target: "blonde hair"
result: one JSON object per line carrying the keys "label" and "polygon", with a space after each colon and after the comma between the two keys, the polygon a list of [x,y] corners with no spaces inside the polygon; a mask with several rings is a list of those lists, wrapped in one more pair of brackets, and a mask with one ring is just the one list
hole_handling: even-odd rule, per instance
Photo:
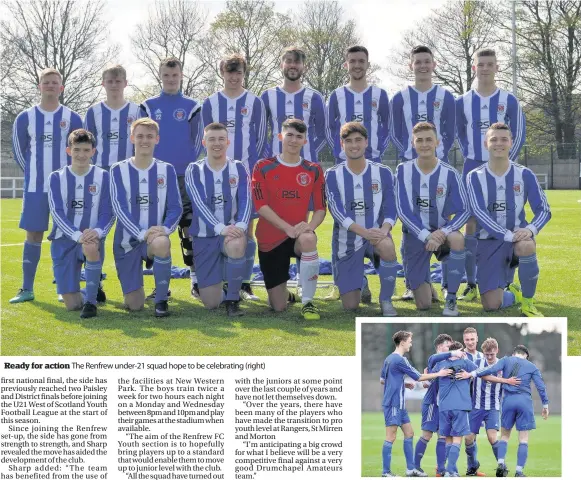
{"label": "blonde hair", "polygon": [[483,352],[487,352],[494,349],[498,350],[498,344],[496,340],[496,339],[488,337],[481,345],[481,349]]}
{"label": "blonde hair", "polygon": [[60,72],[54,68],[47,68],[43,70],[42,70],[39,77],[39,82],[42,82],[43,78],[50,75],[57,75],[62,83],[62,76]]}
{"label": "blonde hair", "polygon": [[145,118],[140,118],[134,121],[131,125],[131,132],[132,136],[135,130],[138,126],[143,126],[149,129],[151,129],[155,130],[157,136],[158,134],[159,136],[159,126],[157,122],[147,117],[143,117]]}

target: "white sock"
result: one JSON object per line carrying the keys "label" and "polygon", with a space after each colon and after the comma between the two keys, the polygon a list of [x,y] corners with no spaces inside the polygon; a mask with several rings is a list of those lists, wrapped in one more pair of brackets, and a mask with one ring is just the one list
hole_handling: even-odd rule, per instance
{"label": "white sock", "polygon": [[197,278],[196,272],[194,271],[190,271],[190,275],[192,286],[194,283],[198,283]]}
{"label": "white sock", "polygon": [[314,299],[319,271],[319,259],[317,251],[312,252],[303,252],[300,261],[300,282],[302,289],[302,303],[304,304]]}

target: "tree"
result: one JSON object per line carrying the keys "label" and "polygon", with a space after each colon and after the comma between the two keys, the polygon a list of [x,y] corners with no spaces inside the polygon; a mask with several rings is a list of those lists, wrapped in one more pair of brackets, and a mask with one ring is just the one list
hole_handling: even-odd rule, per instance
{"label": "tree", "polygon": [[[159,66],[162,59],[172,56],[178,58],[182,64],[184,74],[181,86],[182,92],[186,95],[199,98],[205,91],[208,80],[205,74],[206,67],[198,57],[198,53],[201,40],[205,33],[205,26],[208,14],[197,3],[184,0],[174,0],[166,1],[158,0],[150,10],[148,19],[145,23],[136,27],[135,32],[131,37],[132,50],[137,59],[146,69],[149,73],[153,84],[157,84],[157,89],[161,88],[161,82],[159,72]],[[154,93],[151,88],[147,88],[143,96],[147,97]]]}
{"label": "tree", "polygon": [[2,75],[5,87],[1,94],[3,113],[10,117],[35,103],[38,97],[39,72],[48,67],[56,68],[62,75],[65,89],[59,101],[76,111],[84,112],[97,98],[101,81],[101,73],[106,64],[118,54],[118,47],[109,43],[107,25],[103,18],[104,2],[99,1],[83,4],[83,8],[79,8],[79,4],[71,0],[57,0],[48,2],[40,0],[4,0],[1,6],[12,14],[4,16],[0,23],[0,43],[6,46],[2,52],[2,57],[6,56],[9,60],[7,68]]}
{"label": "tree", "polygon": [[[343,21],[344,11],[337,1],[327,2],[307,1],[300,9],[296,22],[297,28],[293,41],[304,48],[307,58],[307,68],[304,78],[305,83],[326,97],[334,90],[348,81],[347,72],[343,65],[345,61],[344,54],[346,47],[360,43],[360,39],[355,21],[351,20]],[[373,75],[380,67],[374,64],[369,71],[371,84],[377,80]]]}
{"label": "tree", "polygon": [[[540,133],[552,135],[557,144],[558,158],[569,158],[575,155],[576,129],[581,121],[581,102],[579,90],[581,83],[581,0],[547,0],[541,1],[523,0],[520,5],[517,21],[519,84],[519,90],[531,108],[543,113],[527,118],[527,124]],[[562,144],[571,144],[567,148]]]}
{"label": "tree", "polygon": [[199,47],[199,55],[207,69],[215,74],[215,78],[219,78],[219,59],[226,54],[239,53],[245,56],[248,66],[245,78],[245,87],[249,90],[258,95],[263,91],[277,83],[280,78],[279,57],[281,50],[289,41],[289,28],[290,20],[283,14],[275,12],[273,3],[262,0],[255,1],[241,0],[227,1],[226,10],[218,14],[210,27],[210,32]]}
{"label": "tree", "polygon": [[410,60],[410,51],[414,46],[423,45],[430,47],[438,64],[434,75],[437,83],[447,87],[458,96],[470,89],[474,80],[474,74],[471,69],[475,52],[483,48],[493,46],[499,38],[497,19],[499,15],[499,6],[488,0],[450,0],[440,8],[432,10],[431,14],[420,22],[416,28],[405,32],[400,46],[396,52],[389,57],[388,71],[395,77],[404,81],[413,79],[408,67]]}

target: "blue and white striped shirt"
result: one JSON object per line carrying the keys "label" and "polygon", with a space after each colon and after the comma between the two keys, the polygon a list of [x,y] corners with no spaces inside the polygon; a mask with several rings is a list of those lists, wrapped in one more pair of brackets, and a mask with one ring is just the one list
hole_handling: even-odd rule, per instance
{"label": "blue and white striped shirt", "polygon": [[430,122],[436,127],[437,137],[440,142],[436,150],[436,155],[440,160],[448,161],[448,153],[454,143],[456,132],[456,121],[455,100],[452,93],[440,86],[434,85],[429,91],[421,92],[410,85],[394,95],[390,103],[391,111],[391,139],[399,151],[400,159],[411,160],[418,156],[412,145],[412,129],[419,122]]}
{"label": "blue and white striped shirt", "polygon": [[[398,214],[406,229],[424,243],[430,232],[440,229],[447,235],[453,231],[459,230],[467,221],[470,215],[466,193],[458,172],[448,164],[438,160],[435,168],[428,174],[423,173],[418,166],[418,159],[399,164],[397,168],[395,187],[396,204]],[[452,219],[448,218],[453,215]]]}
{"label": "blue and white striped shirt", "polygon": [[390,112],[388,95],[385,90],[375,86],[369,86],[361,93],[356,92],[347,86],[337,88],[330,96],[327,105],[327,140],[337,162],[346,161],[345,154],[342,150],[340,142],[340,127],[348,122],[355,121],[363,124],[368,133],[368,146],[364,156],[378,162],[388,145],[390,128]]}
{"label": "blue and white striped shirt", "polygon": [[484,162],[488,161],[490,155],[484,146],[485,133],[491,125],[498,122],[508,125],[512,133],[513,144],[510,151],[510,161],[516,161],[526,138],[526,120],[522,109],[517,99],[513,94],[498,88],[493,94],[487,97],[483,97],[475,90],[471,90],[456,99],[456,124],[458,141],[464,158]]}
{"label": "blue and white striped shirt", "polygon": [[[494,383],[486,381],[479,377],[474,377],[472,385],[472,391],[473,409],[494,410],[500,410],[502,384],[498,383]],[[487,368],[493,365],[488,363],[485,358],[480,358],[474,361],[479,370]],[[502,377],[502,371],[499,375],[496,373],[490,375],[495,375]]]}
{"label": "blue and white striped shirt", "polygon": [[250,177],[246,168],[242,162],[229,159],[220,171],[213,170],[209,165],[207,157],[189,165],[185,178],[187,191],[192,201],[194,215],[189,232],[192,237],[212,237],[220,235],[221,230],[228,225],[234,224],[238,227],[247,230],[250,219],[252,201],[250,195]]}
{"label": "blue and white striped shirt", "polygon": [[478,361],[485,358],[483,353],[479,351],[477,351],[473,354],[465,350],[465,354],[466,353],[468,359],[474,363],[478,363],[476,362]]}
{"label": "blue and white striped shirt", "polygon": [[84,128],[92,133],[95,137],[97,142],[96,151],[93,159],[93,163],[98,166],[108,170],[112,164],[128,158],[132,156],[134,151],[134,147],[130,140],[130,131],[132,122],[140,117],[139,106],[133,102],[128,102],[121,108],[114,110],[107,106],[105,102],[101,102],[90,107],[87,112],[84,123]]}
{"label": "blue and white striped shirt", "polygon": [[327,170],[325,175],[326,183],[326,191],[329,210],[334,219],[333,236],[333,249],[340,259],[358,250],[364,245],[364,239],[348,229],[353,222],[367,229],[372,228],[379,228],[386,222],[394,225],[397,218],[393,188],[393,176],[389,167],[367,160],[365,168],[358,176],[350,171],[345,161]]}
{"label": "blue and white striped shirt", "polygon": [[[514,230],[518,228],[529,228],[535,236],[544,227],[551,217],[551,211],[545,194],[539,184],[535,174],[526,167],[511,162],[506,172],[500,176],[495,175],[486,164],[469,173],[467,179],[467,186],[471,209],[478,222],[479,231],[477,233],[480,239],[494,238],[511,242]],[[530,224],[526,219],[525,205],[527,200],[534,216]]]}
{"label": "blue and white striped shirt", "polygon": [[64,105],[59,106],[54,112],[43,111],[38,104],[20,113],[15,120],[13,128],[13,150],[15,159],[24,172],[24,192],[48,192],[49,181],[49,174],[71,163],[71,159],[66,152],[68,137],[71,132],[82,127],[81,117]]}
{"label": "blue and white striped shirt", "polygon": [[125,252],[129,252],[139,243],[143,241],[146,231],[153,226],[163,226],[168,236],[176,229],[182,214],[182,207],[175,170],[171,164],[155,159],[147,169],[139,169],[133,164],[135,159],[131,158],[117,163],[111,168],[110,181],[113,210],[118,219],[114,239],[114,248],[121,247]]}
{"label": "blue and white striped shirt", "polygon": [[264,105],[261,99],[252,93],[245,90],[239,97],[231,99],[219,91],[210,96],[203,102],[202,113],[204,127],[211,123],[216,122],[222,123],[227,127],[230,144],[227,151],[227,157],[241,160],[250,172],[253,171],[254,166],[261,157],[266,139],[266,121]]}
{"label": "blue and white striped shirt", "polygon": [[278,135],[282,130],[282,124],[286,119],[295,118],[303,120],[307,126],[307,144],[301,149],[301,157],[314,162],[318,162],[318,153],[325,146],[326,138],[326,118],[324,101],[320,93],[308,87],[304,87],[293,93],[289,93],[279,86],[267,90],[260,95],[265,107],[267,121],[271,134],[271,138],[265,142],[265,147],[262,157],[267,158],[282,154],[282,142],[278,139]]}
{"label": "blue and white striped shirt", "polygon": [[53,227],[48,239],[54,240],[66,237],[77,242],[85,229],[95,229],[101,238],[105,238],[114,223],[109,190],[109,173],[100,168],[92,165],[84,175],[76,175],[70,166],[66,166],[50,174],[48,195],[50,211],[53,219]]}

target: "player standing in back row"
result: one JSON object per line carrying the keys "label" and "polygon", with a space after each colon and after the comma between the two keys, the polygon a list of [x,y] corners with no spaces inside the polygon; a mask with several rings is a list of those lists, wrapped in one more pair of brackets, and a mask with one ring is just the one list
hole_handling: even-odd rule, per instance
{"label": "player standing in back row", "polygon": [[[488,152],[484,145],[485,136],[488,129],[492,124],[500,122],[509,126],[512,133],[513,142],[509,154],[510,160],[515,162],[526,138],[526,124],[524,114],[516,97],[509,92],[498,88],[495,82],[495,75],[498,71],[498,65],[495,51],[491,49],[484,49],[476,53],[473,67],[478,81],[476,88],[469,91],[456,99],[456,120],[458,141],[464,158],[463,177],[465,185],[468,173],[487,162],[489,157]],[[466,247],[466,266],[467,286],[459,299],[469,301],[478,298],[478,291],[476,285],[476,259],[478,240],[476,236],[476,220],[472,218],[467,222],[465,239]]]}
{"label": "player standing in back row", "polygon": [[[307,141],[307,128],[305,123],[298,119],[289,119],[283,123],[280,137],[283,144],[283,151],[281,155],[259,161],[255,166],[252,177],[252,184],[254,204],[260,216],[256,231],[259,249],[259,259],[270,304],[275,311],[282,311],[286,309],[290,296],[286,286],[289,276],[290,259],[294,257],[300,259],[300,281],[302,288],[302,314],[305,319],[320,319],[318,308],[313,303],[319,271],[319,262],[315,230],[324,220],[326,213],[325,186],[323,171],[320,165],[300,158],[300,152]],[[312,201],[314,212],[309,223],[305,222],[305,218]]]}
{"label": "player standing in back row", "polygon": [[[260,158],[266,139],[266,123],[264,105],[261,99],[244,88],[244,81],[248,66],[245,58],[239,54],[233,54],[222,59],[220,63],[220,73],[224,80],[224,88],[207,98],[203,103],[202,111],[204,127],[215,122],[222,123],[227,127],[230,142],[227,152],[228,158],[241,161],[251,173],[256,163]],[[251,221],[248,227],[246,266],[241,293],[242,300],[257,300],[250,285],[256,250],[256,244],[253,238],[254,221]],[[252,218],[257,218],[254,212]]]}
{"label": "player standing in back row", "polygon": [[71,132],[82,127],[82,121],[79,115],[60,103],[59,97],[64,90],[61,73],[55,69],[45,69],[40,74],[39,87],[41,98],[40,103],[20,113],[15,120],[13,128],[13,146],[14,158],[24,172],[23,204],[19,227],[27,232],[24,244],[22,265],[23,273],[23,284],[16,296],[9,300],[11,304],[34,300],[34,283],[37,269],[41,254],[41,248],[44,232],[48,230],[49,212],[48,190],[50,173],[70,164],[71,160],[66,151],[68,137]]}
{"label": "player standing in back row", "polygon": [[[368,50],[363,46],[351,46],[346,51],[344,64],[347,69],[349,77],[349,83],[332,91],[327,104],[327,140],[336,162],[340,163],[346,160],[345,153],[342,149],[340,132],[341,128],[345,123],[355,121],[363,124],[367,132],[368,138],[368,145],[365,152],[365,158],[381,164],[381,158],[388,144],[389,139],[390,121],[389,99],[386,91],[376,86],[369,85],[367,79],[367,72],[370,66]],[[363,303],[371,303],[371,296],[366,277],[364,277],[361,293]],[[338,298],[338,288],[334,287],[333,291],[325,299]]]}
{"label": "player standing in back row", "polygon": [[[192,297],[198,297],[199,293],[193,260],[193,254],[192,245],[188,229],[192,221],[192,208],[185,184],[185,171],[190,163],[196,161],[201,151],[203,132],[200,112],[202,107],[198,101],[184,95],[181,91],[181,85],[183,77],[182,64],[177,58],[170,57],[161,61],[159,71],[162,88],[161,93],[144,101],[141,106],[141,115],[149,117],[159,125],[159,143],[155,146],[154,157],[173,166],[177,175],[180,196],[183,207],[183,213],[180,219],[178,231],[181,241],[182,252],[185,265],[190,266],[191,288]],[[147,299],[154,300],[156,296],[155,289]]]}

